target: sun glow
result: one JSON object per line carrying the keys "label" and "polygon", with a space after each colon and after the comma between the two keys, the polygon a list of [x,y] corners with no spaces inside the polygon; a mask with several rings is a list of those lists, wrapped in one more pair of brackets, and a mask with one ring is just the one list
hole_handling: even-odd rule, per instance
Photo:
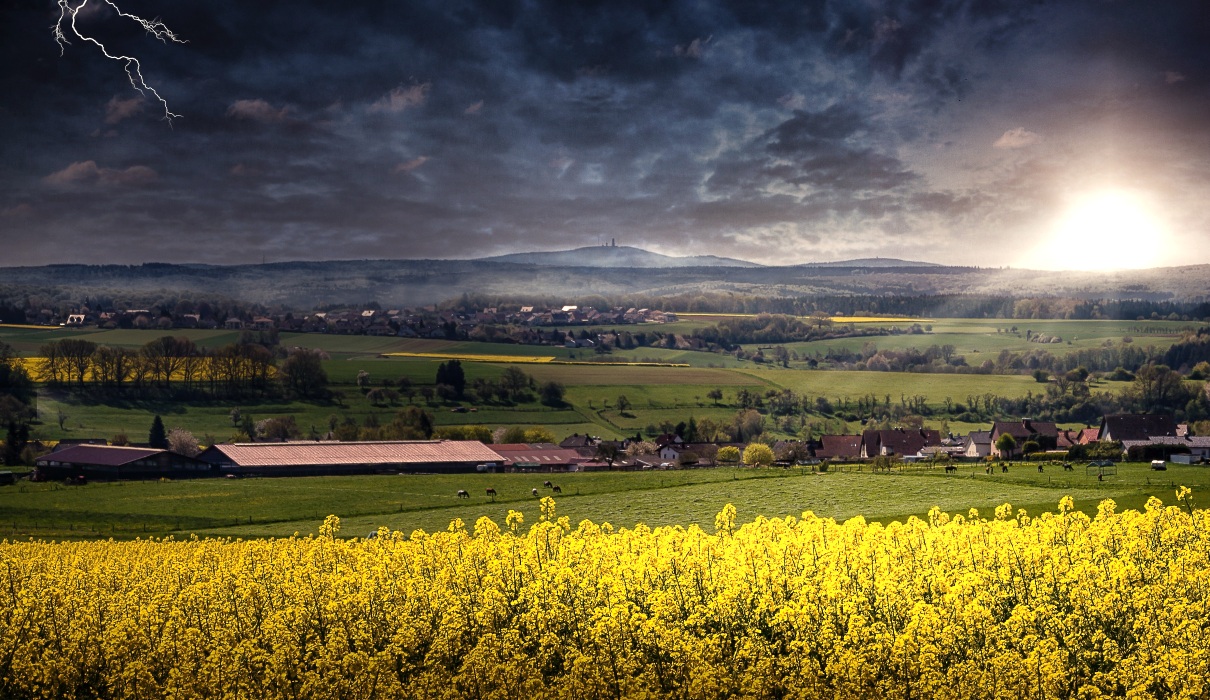
{"label": "sun glow", "polygon": [[1132,192],[1114,189],[1102,191],[1076,199],[1056,224],[1046,250],[1040,259],[1047,261],[1038,267],[1074,270],[1108,270],[1148,268],[1163,265],[1172,259],[1171,238],[1159,217],[1155,215],[1144,198]]}

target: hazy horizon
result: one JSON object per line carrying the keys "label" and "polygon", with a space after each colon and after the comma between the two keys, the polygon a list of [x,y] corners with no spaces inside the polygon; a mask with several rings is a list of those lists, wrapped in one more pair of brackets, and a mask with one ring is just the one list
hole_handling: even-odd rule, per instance
{"label": "hazy horizon", "polygon": [[[0,266],[166,262],[249,265],[264,260],[463,259],[584,247],[608,240],[670,256],[716,255],[775,266],[882,257],[949,265],[1047,270],[1139,269],[1210,263],[1210,94],[1210,5],[1194,0],[1151,5],[1123,0],[1073,0],[1023,3],[995,0],[610,2],[605,4],[445,2],[258,3],[66,0],[66,17],[54,0],[29,0],[0,9],[1,90],[13,97],[0,107]],[[89,40],[138,59],[145,90],[135,91],[123,67]],[[170,29],[161,42],[115,8]]]}

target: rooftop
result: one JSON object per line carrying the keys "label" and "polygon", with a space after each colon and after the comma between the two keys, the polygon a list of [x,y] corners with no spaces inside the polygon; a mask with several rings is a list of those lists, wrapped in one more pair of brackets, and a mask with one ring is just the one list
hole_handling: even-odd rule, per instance
{"label": "rooftop", "polygon": [[216,445],[206,451],[218,451],[233,463],[247,467],[320,465],[408,464],[482,462],[499,462],[501,457],[479,441],[461,441],[433,440],[429,441],[334,442],[244,443]]}

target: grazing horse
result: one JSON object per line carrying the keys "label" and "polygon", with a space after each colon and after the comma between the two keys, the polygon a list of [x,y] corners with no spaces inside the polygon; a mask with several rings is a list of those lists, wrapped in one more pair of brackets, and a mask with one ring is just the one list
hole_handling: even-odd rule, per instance
{"label": "grazing horse", "polygon": [[1008,465],[1002,465],[1001,468],[1001,472],[1004,473],[1008,473]]}
{"label": "grazing horse", "polygon": [[1038,467],[1038,471],[1039,473],[1043,473],[1044,471],[1044,469],[1043,465],[1039,464]]}
{"label": "grazing horse", "polygon": [[535,488],[533,489],[531,489],[531,494],[535,497],[537,497],[539,493],[537,489]]}
{"label": "grazing horse", "polygon": [[496,490],[490,487],[486,489],[486,495],[491,498],[493,502],[497,494]]}
{"label": "grazing horse", "polygon": [[543,486],[546,488],[552,488],[552,482],[548,480],[543,482]]}
{"label": "grazing horse", "polygon": [[944,469],[946,473],[953,473],[957,472],[957,467],[954,465],[946,465]]}
{"label": "grazing horse", "polygon": [[461,499],[469,499],[469,493],[465,490],[457,490],[457,497]]}
{"label": "grazing horse", "polygon": [[560,493],[561,495],[562,491],[561,488],[557,485],[552,485],[552,492],[555,493]]}
{"label": "grazing horse", "polygon": [[1064,471],[1073,471],[1073,466],[1069,463],[1064,463],[1063,466]]}

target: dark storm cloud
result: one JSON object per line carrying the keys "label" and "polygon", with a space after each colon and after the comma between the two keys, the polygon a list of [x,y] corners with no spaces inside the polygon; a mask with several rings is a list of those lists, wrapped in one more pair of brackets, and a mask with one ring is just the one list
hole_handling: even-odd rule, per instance
{"label": "dark storm cloud", "polygon": [[52,0],[22,0],[0,9],[0,92],[13,98],[0,105],[0,232],[5,264],[86,261],[187,260],[241,262],[260,258],[467,257],[525,249],[566,248],[610,238],[671,253],[714,253],[777,262],[910,252],[950,242],[972,251],[978,241],[1038,225],[1060,205],[1053,189],[1106,150],[1093,135],[1130,134],[1112,153],[1139,171],[1159,172],[1189,193],[1208,192],[1204,117],[1210,90],[1210,16],[1203,2],[1179,2],[1160,8],[1125,2],[1022,3],[1005,0],[900,0],[510,1],[444,0],[262,3],[138,0],[120,3],[125,11],[162,20],[190,43],[162,45],[102,6],[80,25],[141,58],[145,77],[182,117],[168,127],[154,102],[132,90],[121,67],[77,40],[60,53],[48,30],[58,13]]}

